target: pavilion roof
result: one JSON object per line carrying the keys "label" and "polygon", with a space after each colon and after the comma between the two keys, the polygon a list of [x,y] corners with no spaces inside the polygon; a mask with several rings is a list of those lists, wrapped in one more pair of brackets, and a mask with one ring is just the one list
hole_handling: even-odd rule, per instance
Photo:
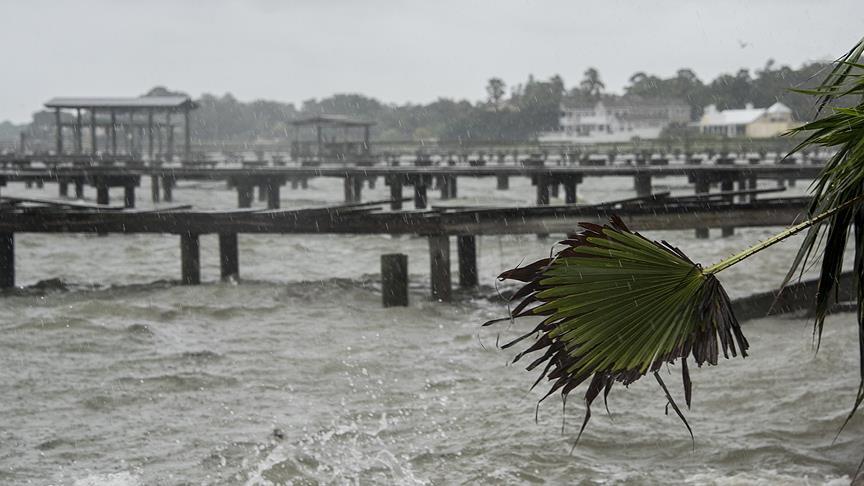
{"label": "pavilion roof", "polygon": [[55,97],[44,104],[48,108],[58,108],[113,109],[131,110],[144,109],[179,109],[184,108],[193,109],[199,106],[187,96],[143,96],[141,97]]}
{"label": "pavilion roof", "polygon": [[291,124],[295,126],[325,125],[346,127],[357,126],[371,126],[376,124],[375,122],[367,120],[352,117],[345,115],[319,115],[300,119],[292,121]]}

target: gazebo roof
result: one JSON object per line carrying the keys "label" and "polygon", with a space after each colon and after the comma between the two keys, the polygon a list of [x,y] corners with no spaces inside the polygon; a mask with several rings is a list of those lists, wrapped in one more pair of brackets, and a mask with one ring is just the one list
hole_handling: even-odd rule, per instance
{"label": "gazebo roof", "polygon": [[352,117],[345,115],[320,115],[291,121],[292,126],[302,126],[325,125],[340,127],[357,127],[361,126],[366,127],[375,125],[375,122]]}
{"label": "gazebo roof", "polygon": [[96,109],[119,109],[126,110],[149,109],[195,109],[198,105],[187,96],[146,96],[142,97],[55,97],[44,104],[48,108],[73,108]]}

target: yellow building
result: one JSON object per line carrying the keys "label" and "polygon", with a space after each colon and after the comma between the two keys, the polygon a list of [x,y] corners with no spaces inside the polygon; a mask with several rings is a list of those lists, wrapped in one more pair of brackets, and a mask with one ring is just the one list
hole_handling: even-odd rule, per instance
{"label": "yellow building", "polygon": [[707,106],[699,123],[700,133],[730,137],[769,138],[778,136],[790,129],[801,125],[794,118],[791,110],[779,101],[767,108],[755,108],[749,102],[744,109],[717,110],[715,105]]}

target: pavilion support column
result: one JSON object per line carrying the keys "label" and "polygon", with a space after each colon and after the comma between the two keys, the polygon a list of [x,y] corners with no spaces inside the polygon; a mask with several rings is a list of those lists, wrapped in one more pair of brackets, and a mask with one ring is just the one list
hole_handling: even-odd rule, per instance
{"label": "pavilion support column", "polygon": [[459,275],[459,285],[463,288],[469,288],[476,287],[478,283],[477,251],[476,238],[474,235],[461,235],[457,237],[457,247]]}
{"label": "pavilion support column", "polygon": [[497,190],[508,190],[509,188],[509,177],[506,175],[498,175],[497,178]]}
{"label": "pavilion support column", "polygon": [[166,161],[173,161],[174,155],[174,126],[169,124],[166,128],[167,132],[167,138]]}
{"label": "pavilion support column", "polygon": [[239,279],[239,252],[238,237],[237,233],[220,233],[218,237],[219,241],[221,279],[224,281]]}
{"label": "pavilion support column", "polygon": [[14,247],[14,233],[6,232],[0,232],[0,289],[14,288],[15,284],[15,270]]}
{"label": "pavilion support column", "polygon": [[68,180],[64,179],[60,179],[59,181],[58,179],[58,189],[59,197],[64,198],[68,197]]}
{"label": "pavilion support column", "polygon": [[402,180],[397,177],[399,176],[394,176],[389,178],[390,198],[390,208],[395,211],[402,209],[402,192],[403,194]]}
{"label": "pavilion support column", "polygon": [[182,233],[180,236],[181,258],[181,283],[184,285],[196,285],[200,284],[200,258],[199,235],[192,233]]}
{"label": "pavilion support column", "polygon": [[190,115],[190,111],[188,107],[184,110],[184,160],[191,160],[191,136]]}
{"label": "pavilion support column", "polygon": [[154,125],[154,118],[153,109],[148,110],[147,127],[148,153],[148,161],[152,161],[154,158],[154,139],[153,135]]}
{"label": "pavilion support column", "polygon": [[151,198],[152,202],[156,203],[160,202],[160,177],[157,175],[151,175]]}
{"label": "pavilion support column", "polygon": [[260,202],[264,202],[268,200],[268,194],[267,196],[268,188],[269,187],[267,182],[263,182],[259,184],[258,185],[258,201]]}
{"label": "pavilion support column", "polygon": [[550,185],[548,176],[544,174],[538,174],[535,179],[536,183],[536,202],[537,206],[548,206],[550,203],[550,190],[549,192]]}
{"label": "pavilion support column", "polygon": [[358,203],[362,201],[362,197],[363,179],[362,177],[353,177],[353,190],[354,202]]}
{"label": "pavilion support column", "polygon": [[55,141],[55,148],[57,156],[63,155],[62,125],[62,120],[60,108],[55,108],[55,122],[56,126]]}
{"label": "pavilion support column", "polygon": [[552,179],[549,185],[549,186],[551,197],[556,199],[559,197],[560,185],[559,181],[556,179]]}
{"label": "pavilion support column", "polygon": [[453,175],[449,177],[449,181],[448,185],[449,189],[449,198],[458,198],[458,193],[457,176]]}
{"label": "pavilion support column", "polygon": [[252,208],[253,193],[254,187],[249,181],[241,181],[236,181],[235,186],[238,193],[238,208]]}
{"label": "pavilion support column", "polygon": [[110,134],[111,142],[111,155],[117,155],[116,117],[116,112],[112,109],[110,112],[110,128],[111,136]]}
{"label": "pavilion support column", "polygon": [[450,198],[450,179],[447,175],[439,177],[438,181],[440,192],[440,197],[442,200],[446,200]]}
{"label": "pavilion support column", "polygon": [[129,181],[124,184],[124,208],[135,208],[135,182]]}
{"label": "pavilion support column", "polygon": [[[737,180],[737,191],[746,191],[748,183],[747,179],[745,175],[741,174]],[[738,201],[745,204],[748,200],[748,195],[744,194],[738,195]]]}
{"label": "pavilion support column", "polygon": [[449,236],[444,235],[428,236],[430,259],[431,292],[433,299],[443,302],[450,302],[452,299],[452,289],[450,265],[450,241]]}
{"label": "pavilion support column", "polygon": [[426,182],[421,180],[417,180],[414,184],[414,203],[415,209],[426,209],[428,204],[427,189]]}
{"label": "pavilion support column", "polygon": [[[758,180],[756,176],[748,176],[748,190],[754,191],[758,189]],[[757,200],[757,194],[752,192],[749,196],[750,203]]]}
{"label": "pavilion support column", "polygon": [[[710,189],[710,181],[706,178],[695,175],[695,192],[697,195],[701,194],[705,194],[709,193]],[[706,239],[710,237],[709,228],[706,227],[702,228],[695,228],[695,237],[698,239]]]}
{"label": "pavilion support column", "polygon": [[96,110],[91,108],[90,113],[90,133],[91,155],[95,156],[97,153],[97,138],[96,115]]}
{"label": "pavilion support column", "polygon": [[[726,179],[721,182],[721,192],[734,192],[734,179]],[[734,235],[734,226],[724,226],[721,230],[722,237],[728,237]],[[730,203],[734,203],[734,196],[727,196],[723,199]]]}
{"label": "pavilion support column", "polygon": [[634,185],[636,192],[637,197],[649,197],[652,193],[652,178],[650,174],[636,173],[634,176]]}
{"label": "pavilion support column", "polygon": [[382,300],[383,307],[409,306],[408,283],[408,256],[404,254],[386,254],[381,256]]}
{"label": "pavilion support column", "polygon": [[280,209],[280,191],[281,181],[274,179],[272,179],[267,182],[267,209]]}
{"label": "pavilion support column", "polygon": [[76,108],[76,115],[75,134],[76,140],[75,153],[79,155],[83,153],[83,132],[81,110],[80,108]]}

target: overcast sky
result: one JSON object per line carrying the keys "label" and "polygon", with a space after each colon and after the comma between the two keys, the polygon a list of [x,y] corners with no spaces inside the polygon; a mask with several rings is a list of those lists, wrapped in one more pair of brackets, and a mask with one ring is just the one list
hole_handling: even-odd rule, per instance
{"label": "overcast sky", "polygon": [[482,99],[487,79],[497,75],[510,85],[525,81],[530,72],[540,79],[559,73],[569,87],[577,83],[588,66],[596,67],[610,90],[619,91],[633,72],[642,71],[668,76],[681,67],[692,67],[703,80],[743,67],[758,68],[769,58],[798,67],[804,61],[835,58],[864,34],[864,11],[859,0],[563,0],[559,1],[495,0],[482,1],[312,0],[141,0],[0,0],[2,64],[0,71],[0,119],[23,123],[52,96],[136,96],[159,84],[194,95],[230,92],[241,100],[270,99],[297,103],[339,92],[359,92],[389,102],[427,102],[439,97]]}

